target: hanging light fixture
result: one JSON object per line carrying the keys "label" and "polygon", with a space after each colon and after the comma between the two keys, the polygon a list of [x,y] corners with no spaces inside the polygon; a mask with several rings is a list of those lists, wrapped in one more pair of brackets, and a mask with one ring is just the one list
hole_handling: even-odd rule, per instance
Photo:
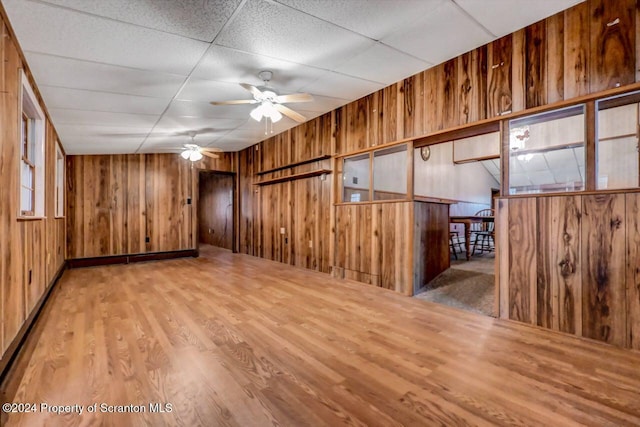
{"label": "hanging light fixture", "polygon": [[194,162],[202,159],[204,157],[200,151],[200,147],[195,143],[194,138],[195,135],[191,135],[191,139],[192,143],[190,144],[185,144],[185,149],[180,155],[183,159],[188,160]]}

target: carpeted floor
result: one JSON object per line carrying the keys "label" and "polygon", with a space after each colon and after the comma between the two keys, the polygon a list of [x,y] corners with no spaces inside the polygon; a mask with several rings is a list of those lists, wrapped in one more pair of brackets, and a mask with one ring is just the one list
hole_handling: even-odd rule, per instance
{"label": "carpeted floor", "polygon": [[494,305],[495,275],[493,275],[494,253],[479,257],[475,257],[470,261],[452,261],[451,268],[439,275],[414,297],[490,316],[492,315]]}

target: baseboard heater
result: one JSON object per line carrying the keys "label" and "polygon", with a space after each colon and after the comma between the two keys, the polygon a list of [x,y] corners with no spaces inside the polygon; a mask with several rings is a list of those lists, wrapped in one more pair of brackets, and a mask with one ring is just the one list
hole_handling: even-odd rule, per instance
{"label": "baseboard heater", "polygon": [[118,264],[127,264],[131,263],[170,259],[188,257],[198,257],[199,253],[197,249],[189,249],[187,250],[183,250],[149,253],[130,254],[96,257],[80,258],[70,259],[66,261],[69,268],[78,268],[98,266]]}

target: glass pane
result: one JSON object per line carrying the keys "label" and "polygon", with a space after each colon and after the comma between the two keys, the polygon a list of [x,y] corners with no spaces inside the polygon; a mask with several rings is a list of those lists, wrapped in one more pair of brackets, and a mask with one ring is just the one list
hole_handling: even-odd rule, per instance
{"label": "glass pane", "polygon": [[369,201],[370,162],[370,158],[369,154],[364,154],[344,159],[343,174],[343,202],[354,202]]}
{"label": "glass pane", "polygon": [[509,142],[510,146],[509,167],[509,190],[511,194],[579,191],[584,189],[584,165],[585,117],[583,104],[571,107],[513,120],[509,123]]}
{"label": "glass pane", "polygon": [[22,187],[21,196],[21,211],[26,212],[32,212],[33,210],[33,190],[27,189],[29,188]]}
{"label": "glass pane", "polygon": [[402,145],[374,152],[373,178],[374,180],[374,200],[382,200],[405,199],[407,195],[407,145]]}
{"label": "glass pane", "polygon": [[33,188],[33,175],[31,166],[24,162],[21,162],[21,184],[26,187]]}
{"label": "glass pane", "polygon": [[596,151],[597,159],[597,189],[614,189],[638,187],[640,182],[638,142],[638,103],[640,96],[640,92],[628,95],[611,98],[598,102],[598,138]]}

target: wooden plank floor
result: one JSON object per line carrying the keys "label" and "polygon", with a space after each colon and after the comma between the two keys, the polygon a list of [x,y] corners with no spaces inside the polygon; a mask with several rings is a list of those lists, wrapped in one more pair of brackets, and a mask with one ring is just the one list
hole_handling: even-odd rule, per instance
{"label": "wooden plank floor", "polygon": [[[640,353],[469,313],[401,296],[395,293],[248,256],[207,248],[201,258],[68,270],[53,295],[21,362],[24,373],[15,379],[15,402],[57,405],[84,405],[84,414],[6,414],[2,424],[14,426],[67,425],[303,426],[370,425],[392,426],[453,425],[640,425]],[[93,404],[144,405],[146,413],[87,413],[86,407]],[[149,402],[172,404],[170,413],[149,413]]]}

